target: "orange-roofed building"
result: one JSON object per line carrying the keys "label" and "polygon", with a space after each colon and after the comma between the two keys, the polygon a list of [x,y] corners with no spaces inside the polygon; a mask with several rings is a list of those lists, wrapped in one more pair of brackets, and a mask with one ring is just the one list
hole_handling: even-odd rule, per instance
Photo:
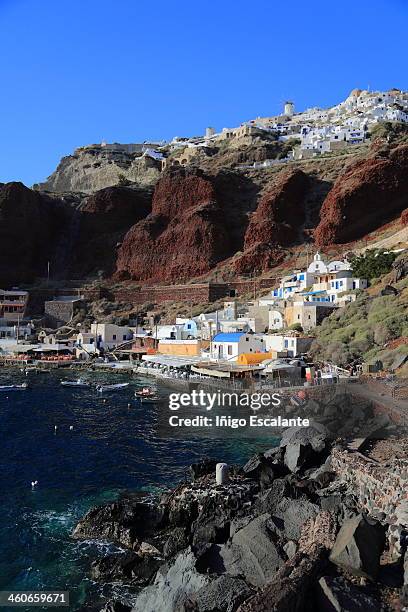
{"label": "orange-roofed building", "polygon": [[242,353],[237,357],[237,363],[241,365],[257,365],[261,363],[265,360],[273,358],[273,352],[262,352],[264,353],[258,352],[260,353]]}

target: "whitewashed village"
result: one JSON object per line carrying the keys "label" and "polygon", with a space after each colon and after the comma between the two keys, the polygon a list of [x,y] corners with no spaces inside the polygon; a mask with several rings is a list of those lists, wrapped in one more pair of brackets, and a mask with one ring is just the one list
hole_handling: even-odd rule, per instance
{"label": "whitewashed village", "polygon": [[370,138],[370,131],[381,122],[393,122],[408,123],[408,93],[395,88],[388,91],[374,91],[353,89],[346,99],[333,107],[326,109],[315,107],[296,113],[295,102],[285,101],[281,114],[267,117],[259,117],[245,121],[238,126],[230,128],[224,127],[219,133],[212,127],[207,127],[203,136],[195,137],[184,137],[176,136],[170,141],[136,144],[105,143],[88,145],[77,149],[74,153],[83,153],[89,151],[109,152],[119,156],[134,153],[140,154],[146,161],[163,169],[169,164],[187,165],[199,151],[204,155],[212,145],[225,141],[239,144],[243,141],[267,134],[278,134],[281,141],[287,141],[293,145],[286,157],[247,164],[239,164],[240,167],[262,168],[297,160],[302,160],[328,154],[362,144]]}
{"label": "whitewashed village", "polygon": [[26,316],[29,293],[17,289],[1,292],[0,307],[0,360],[3,365],[19,364],[28,371],[40,367],[71,366],[127,370],[177,381],[191,379],[242,386],[262,383],[277,386],[293,386],[336,382],[341,377],[351,377],[361,371],[361,366],[347,370],[334,363],[314,365],[308,358],[308,352],[314,340],[313,330],[330,314],[354,300],[357,294],[367,288],[367,279],[354,277],[350,264],[346,259],[328,261],[320,252],[316,252],[307,268],[282,277],[278,287],[266,295],[247,302],[228,299],[220,310],[202,313],[190,318],[178,317],[170,324],[164,324],[146,319],[119,325],[101,320],[93,322],[89,328],[71,324],[76,308],[82,301],[82,295],[57,297],[44,304],[44,320],[49,326],[37,325]]}
{"label": "whitewashed village", "polygon": [[[204,311],[188,318],[182,313],[163,325],[151,312],[120,324],[102,318],[86,325],[72,322],[84,299],[79,290],[77,295],[59,294],[45,302],[43,318],[34,322],[28,314],[29,293],[18,289],[0,291],[0,362],[4,364],[22,363],[25,368],[35,369],[40,364],[113,369],[129,369],[139,373],[176,380],[200,378],[209,382],[242,385],[266,383],[276,385],[320,384],[358,375],[367,365],[362,363],[314,363],[308,354],[315,338],[314,332],[328,316],[355,300],[358,294],[367,290],[369,280],[355,276],[347,259],[331,260],[316,251],[304,269],[297,269],[282,278],[268,294],[244,300],[226,298],[223,306],[212,312]],[[352,90],[345,100],[328,109],[312,108],[296,113],[294,102],[286,101],[281,115],[251,119],[236,127],[217,130],[209,127],[201,137],[175,137],[169,142],[133,144],[103,143],[78,148],[74,153],[113,154],[117,157],[134,154],[161,170],[170,165],[188,165],[197,153],[205,155],[212,144],[224,141],[241,146],[243,140],[269,133],[293,146],[286,157],[239,165],[243,167],[259,168],[322,156],[363,144],[376,126],[384,122],[408,123],[408,92],[394,88],[388,91]]]}

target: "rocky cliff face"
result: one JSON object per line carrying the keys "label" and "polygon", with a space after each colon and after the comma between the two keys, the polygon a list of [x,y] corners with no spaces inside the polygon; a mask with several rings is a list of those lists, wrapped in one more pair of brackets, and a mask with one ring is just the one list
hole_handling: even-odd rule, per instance
{"label": "rocky cliff face", "polygon": [[149,214],[151,210],[151,202],[152,194],[151,190],[134,187],[110,187],[99,191],[86,198],[76,214],[78,218],[78,230],[75,239],[75,248],[73,254],[72,272],[84,278],[89,274],[100,271],[109,276],[115,271],[117,248],[129,228]]}
{"label": "rocky cliff face", "polygon": [[66,211],[57,201],[34,192],[18,182],[14,182],[6,184],[0,184],[0,286],[6,286],[23,282],[31,281],[38,276],[47,276],[47,262],[51,260],[56,250],[58,238],[62,231],[66,218]]}
{"label": "rocky cliff face", "polygon": [[76,192],[91,193],[104,188],[117,185],[122,178],[141,186],[151,186],[159,179],[161,168],[161,163],[139,153],[129,153],[121,151],[105,150],[96,144],[94,148],[88,147],[76,150],[73,155],[67,156],[62,159],[54,173],[44,182],[34,185],[35,189],[59,193],[72,191]]}
{"label": "rocky cliff face", "polygon": [[345,243],[362,237],[382,224],[396,216],[408,206],[408,145],[402,145],[392,150],[354,164],[343,174],[339,177],[323,203],[320,214],[320,222],[315,232],[315,243],[320,247],[335,243]]}
{"label": "rocky cliff face", "polygon": [[258,207],[251,217],[245,235],[243,255],[239,258],[235,265],[237,272],[250,272],[256,270],[266,270],[280,262],[284,254],[283,247],[287,247],[298,241],[303,241],[302,228],[305,218],[305,198],[309,184],[308,177],[300,170],[292,170],[278,175],[274,184],[268,188],[259,201]]}
{"label": "rocky cliff face", "polygon": [[[16,182],[0,186],[0,286],[34,281],[35,277],[47,275],[47,261],[51,261],[51,277],[59,279],[83,279],[100,273],[104,276],[152,283],[185,281],[211,272],[215,267],[223,274],[255,273],[272,268],[281,262],[293,247],[302,243],[313,230],[318,247],[351,241],[400,216],[402,224],[406,224],[408,203],[408,145],[393,146],[389,143],[372,149],[367,157],[358,161],[343,156],[264,169],[241,171],[209,165],[207,169],[191,166],[170,168],[163,172],[154,187],[148,186],[148,174],[142,174],[141,185],[107,187],[88,195],[76,192],[52,194],[31,190]],[[102,183],[110,180],[110,168],[106,174],[101,166],[87,169],[85,183],[73,170],[75,163],[81,164],[86,156],[92,157],[90,149],[77,152],[78,158],[68,164],[71,179],[64,174],[66,161],[62,161],[49,186],[54,189],[62,189],[78,178],[78,188],[92,188],[99,183],[90,181],[101,171]],[[110,164],[112,152],[106,152],[105,167],[118,166],[119,161]],[[99,152],[93,163],[99,164]],[[155,168],[155,181],[160,174]]]}
{"label": "rocky cliff face", "polygon": [[230,243],[224,211],[216,193],[212,179],[200,171],[180,168],[171,170],[159,181],[154,192],[151,214],[131,228],[126,235],[118,252],[117,269],[117,277],[123,279],[130,278],[140,280],[182,280],[208,272],[215,264],[230,255]]}

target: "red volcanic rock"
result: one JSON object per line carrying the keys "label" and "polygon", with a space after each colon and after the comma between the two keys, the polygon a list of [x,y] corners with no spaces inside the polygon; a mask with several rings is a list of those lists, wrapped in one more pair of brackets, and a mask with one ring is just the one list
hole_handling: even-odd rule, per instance
{"label": "red volcanic rock", "polygon": [[154,191],[152,209],[153,214],[158,215],[162,215],[170,219],[175,217],[189,208],[216,201],[216,194],[212,183],[210,179],[197,170],[186,171],[183,169],[174,169],[163,176],[158,182]]}
{"label": "red volcanic rock", "polygon": [[38,276],[47,276],[47,263],[51,258],[56,246],[57,237],[63,226],[63,217],[58,202],[29,189],[19,182],[13,182],[5,184],[0,184],[0,286],[6,286],[23,282],[31,281]]}
{"label": "red volcanic rock", "polygon": [[336,243],[345,243],[359,238],[395,217],[408,205],[408,145],[403,145],[392,150],[387,157],[376,157],[358,162],[352,165],[344,174],[339,177],[323,203],[320,214],[320,222],[314,234],[316,244],[320,247]]}
{"label": "red volcanic rock", "polygon": [[121,242],[126,232],[136,223],[147,216],[151,210],[151,192],[137,187],[128,187],[116,186],[103,189],[88,197],[78,212],[78,234],[74,237],[75,245],[74,259],[71,266],[71,274],[78,275],[82,277],[100,270],[109,275],[113,273],[115,269],[117,252],[117,244]]}
{"label": "red volcanic rock", "polygon": [[179,168],[171,168],[159,181],[154,192],[152,208],[152,213],[129,230],[118,253],[117,266],[117,277],[140,280],[171,281],[182,280],[208,272],[217,262],[229,255],[229,241],[226,221],[222,207],[218,201],[211,178],[198,170]]}
{"label": "red volcanic rock", "polygon": [[292,170],[278,175],[277,182],[264,193],[260,200],[257,208],[251,217],[245,236],[244,245],[244,252],[235,265],[236,270],[240,272],[248,272],[256,270],[265,270],[280,262],[283,256],[282,247],[286,247],[296,242],[300,237],[301,227],[305,219],[304,199],[308,188],[308,177],[300,170]]}
{"label": "red volcanic rock", "polygon": [[401,213],[401,215],[400,220],[402,225],[404,226],[408,225],[408,208]]}

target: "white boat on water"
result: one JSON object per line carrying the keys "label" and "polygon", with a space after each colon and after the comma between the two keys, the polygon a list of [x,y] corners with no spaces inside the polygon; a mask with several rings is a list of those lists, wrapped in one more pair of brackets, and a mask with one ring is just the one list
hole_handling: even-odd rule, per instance
{"label": "white boat on water", "polygon": [[96,387],[97,391],[101,393],[110,391],[114,391],[121,390],[129,386],[129,383],[117,383],[119,384],[107,385],[99,385]]}
{"label": "white boat on water", "polygon": [[0,392],[17,391],[23,391],[28,389],[29,387],[27,383],[23,383],[19,385],[1,385],[0,388]]}
{"label": "white boat on water", "polygon": [[85,388],[89,388],[90,384],[82,379],[80,378],[75,381],[61,381],[61,385],[64,386],[68,387]]}

